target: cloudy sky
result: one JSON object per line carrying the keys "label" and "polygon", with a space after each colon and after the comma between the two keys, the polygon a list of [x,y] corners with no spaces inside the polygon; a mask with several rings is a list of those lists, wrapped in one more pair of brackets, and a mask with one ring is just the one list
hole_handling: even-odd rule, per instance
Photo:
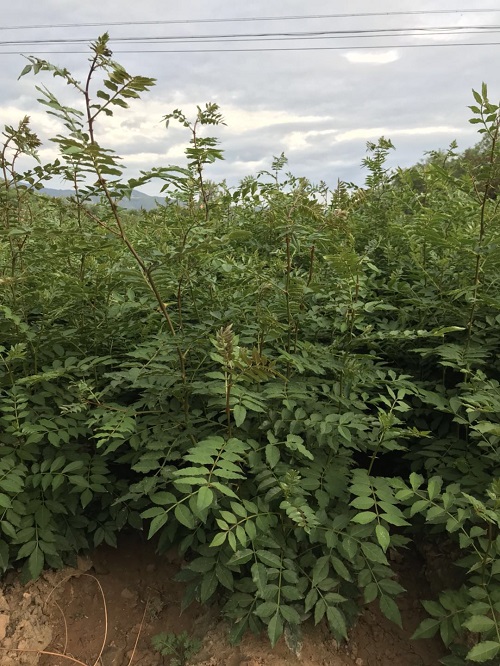
{"label": "cloudy sky", "polygon": [[[367,143],[383,135],[395,143],[394,165],[407,166],[421,159],[425,151],[446,147],[455,138],[462,149],[477,142],[473,127],[468,124],[471,90],[487,81],[492,101],[500,99],[500,6],[496,0],[438,0],[418,2],[407,0],[308,0],[249,0],[237,3],[226,0],[184,0],[180,2],[137,0],[24,0],[8,3],[0,29],[0,125],[16,124],[25,113],[31,115],[33,128],[45,141],[60,129],[37,103],[35,85],[45,83],[63,99],[76,104],[68,87],[47,76],[17,78],[25,63],[21,54],[36,54],[71,70],[77,79],[84,79],[87,60],[86,44],[108,29],[115,59],[133,73],[157,78],[157,86],[100,128],[100,143],[124,156],[129,176],[151,167],[183,163],[183,150],[189,138],[185,131],[172,125],[166,130],[160,119],[176,107],[192,118],[198,104],[217,102],[228,125],[217,130],[226,159],[210,168],[206,175],[215,180],[225,179],[232,186],[243,177],[269,167],[273,156],[286,153],[292,173],[335,186],[338,179],[362,183],[363,173],[360,164]],[[55,157],[55,151],[48,140],[40,156],[47,161]],[[144,191],[156,193],[152,185]]]}

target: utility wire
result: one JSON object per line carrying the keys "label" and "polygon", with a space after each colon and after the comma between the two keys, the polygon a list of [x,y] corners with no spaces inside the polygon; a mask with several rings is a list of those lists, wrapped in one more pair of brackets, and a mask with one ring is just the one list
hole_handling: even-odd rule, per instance
{"label": "utility wire", "polygon": [[[111,38],[110,43],[132,42],[143,43],[174,42],[179,43],[204,42],[253,39],[267,41],[286,39],[336,38],[406,36],[421,36],[441,34],[447,35],[491,33],[500,30],[500,25],[487,25],[479,26],[470,25],[466,26],[456,26],[416,27],[346,30],[332,30],[288,32],[236,33],[188,35],[130,36]],[[8,40],[0,41],[0,46],[17,46],[88,43],[93,42],[92,38],[85,38],[69,37],[67,38],[35,39],[31,40]]]}
{"label": "utility wire", "polygon": [[[268,47],[209,49],[131,49],[115,50],[113,54],[137,54],[160,53],[215,53],[238,52],[274,52],[297,51],[321,51],[342,50],[346,51],[365,50],[378,50],[383,49],[387,50],[405,48],[424,48],[486,46],[500,46],[500,42],[471,42],[457,43],[425,44],[405,44],[371,45],[364,46],[360,45],[354,45],[306,47]],[[57,51],[35,51],[31,54],[56,54],[60,55],[69,54],[89,54],[86,50],[61,50]],[[0,51],[0,55],[25,55],[20,51]]]}
{"label": "utility wire", "polygon": [[77,23],[45,24],[0,26],[0,30],[4,30],[60,28],[98,27],[115,26],[184,24],[217,23],[274,21],[301,20],[322,20],[332,18],[379,17],[444,14],[472,14],[500,12],[500,8],[482,8],[476,9],[467,8],[461,9],[425,10],[376,12],[366,12],[331,14],[320,14],[281,16],[245,17],[212,18],[198,19],[181,19],[138,21],[99,22]]}

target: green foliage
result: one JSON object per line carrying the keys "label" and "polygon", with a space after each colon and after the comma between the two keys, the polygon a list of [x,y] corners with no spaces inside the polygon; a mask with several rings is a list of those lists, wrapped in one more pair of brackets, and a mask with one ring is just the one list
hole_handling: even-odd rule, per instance
{"label": "green foliage", "polygon": [[200,641],[192,637],[185,631],[179,634],[163,632],[152,637],[151,641],[153,646],[163,657],[170,656],[169,666],[186,666],[191,658],[200,650],[201,645]]}
{"label": "green foliage", "polygon": [[[120,158],[100,143],[98,117],[122,111],[155,83],[152,79],[131,75],[111,59],[106,34],[93,44],[88,77],[82,85],[66,70],[32,57],[23,72],[61,77],[72,92],[72,107],[41,86],[39,99],[62,126],[54,140],[61,157],[52,164],[17,173],[19,156],[37,157],[38,140],[26,119],[4,131],[0,219],[0,567],[22,565],[24,580],[38,576],[44,566],[57,567],[102,542],[115,546],[120,529],[144,529],[157,539],[160,552],[176,544],[187,560],[178,578],[186,583],[185,605],[219,599],[237,642],[246,630],[266,630],[273,646],[286,630],[293,638],[306,619],[327,623],[337,640],[345,639],[362,603],[376,602],[387,617],[401,625],[396,598],[404,590],[394,576],[391,553],[423,538],[448,539],[456,549],[462,584],[423,604],[429,615],[416,632],[416,638],[439,634],[455,653],[445,664],[495,660],[500,647],[500,490],[498,486],[500,426],[499,210],[491,191],[499,168],[498,107],[489,102],[486,87],[474,95],[473,119],[488,143],[487,159],[476,170],[456,169],[456,148],[408,171],[389,172],[385,162],[392,145],[386,138],[368,146],[366,189],[340,184],[335,193],[285,172],[286,156],[232,190],[207,180],[204,172],[222,155],[217,139],[202,133],[224,122],[216,104],[198,108],[193,122],[178,109],[163,118],[179,122],[188,131],[187,166],[158,168],[125,182]],[[119,200],[155,177],[168,195],[164,205],[140,216],[124,212]],[[74,188],[73,200],[51,200],[35,194],[39,186],[58,172]],[[182,660],[188,639],[161,635],[159,646]],[[462,641],[469,631],[480,639],[466,650]]]}

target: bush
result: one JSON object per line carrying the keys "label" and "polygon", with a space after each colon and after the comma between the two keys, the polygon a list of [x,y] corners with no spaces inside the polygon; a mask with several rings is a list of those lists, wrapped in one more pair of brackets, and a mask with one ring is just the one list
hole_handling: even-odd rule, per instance
{"label": "bush", "polygon": [[[396,598],[402,591],[387,554],[427,535],[434,540],[447,536],[461,553],[457,564],[466,570],[463,586],[424,603],[429,615],[414,636],[440,635],[456,654],[443,663],[485,662],[500,652],[500,486],[498,481],[500,422],[498,207],[489,187],[498,165],[498,107],[489,102],[486,87],[474,95],[473,118],[491,151],[482,171],[453,171],[432,160],[409,171],[388,172],[384,165],[392,144],[386,138],[368,146],[366,189],[342,184],[333,192],[285,172],[286,158],[275,158],[271,168],[231,189],[205,180],[205,167],[223,156],[216,139],[202,133],[224,121],[216,104],[198,108],[193,122],[178,109],[164,118],[180,122],[189,135],[187,168],[167,167],[125,181],[119,157],[98,142],[96,119],[125,107],[154,84],[152,79],[131,75],[111,59],[106,34],[94,42],[87,89],[63,69],[32,57],[22,74],[47,72],[62,78],[79,97],[81,106],[72,109],[43,86],[40,99],[65,128],[53,139],[60,149],[59,161],[18,174],[16,162],[21,153],[35,158],[39,142],[27,119],[6,130],[1,158],[2,272],[0,408],[0,561],[3,571],[22,560],[24,580],[38,576],[44,566],[59,567],[79,551],[105,543],[115,545],[117,532],[129,527],[157,535],[160,552],[176,543],[189,562],[178,577],[187,583],[185,603],[223,598],[225,615],[232,621],[232,641],[266,626],[273,645],[287,627],[293,635],[306,618],[326,619],[336,639],[344,639],[362,604],[377,600],[384,615],[400,624]],[[120,207],[121,199],[154,178],[164,182],[165,204],[139,217]],[[74,184],[72,200],[52,200],[35,193],[55,173]],[[481,635],[467,656],[459,641],[466,631]]]}

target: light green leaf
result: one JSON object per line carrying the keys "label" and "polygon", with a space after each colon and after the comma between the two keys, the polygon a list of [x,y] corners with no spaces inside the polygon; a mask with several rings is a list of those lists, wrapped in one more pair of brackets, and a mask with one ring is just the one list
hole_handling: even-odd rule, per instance
{"label": "light green leaf", "polygon": [[242,425],[245,420],[247,411],[245,407],[240,404],[234,405],[233,414],[236,426],[239,427]]}
{"label": "light green leaf", "polygon": [[377,518],[377,513],[370,511],[363,511],[356,514],[351,520],[352,522],[364,525],[369,523],[373,521]]}
{"label": "light green leaf", "polygon": [[485,615],[473,615],[466,621],[462,624],[470,631],[476,633],[481,633],[487,631],[495,626],[495,623],[493,619]]}
{"label": "light green leaf", "polygon": [[350,505],[354,508],[360,510],[364,510],[371,509],[375,503],[374,497],[370,496],[359,496],[350,502]]}
{"label": "light green leaf", "polygon": [[494,641],[484,641],[474,646],[469,652],[466,657],[469,660],[476,662],[484,662],[493,659],[500,651],[500,642]]}
{"label": "light green leaf", "polygon": [[202,486],[199,490],[197,494],[197,507],[200,512],[210,507],[213,501],[214,497],[213,491],[207,486]]}
{"label": "light green leaf", "polygon": [[210,547],[218,547],[222,545],[226,540],[228,532],[220,532],[215,535],[210,544]]}
{"label": "light green leaf", "polygon": [[376,532],[377,539],[380,545],[384,552],[386,552],[390,544],[390,535],[387,529],[383,525],[379,524],[376,527],[375,533]]}

